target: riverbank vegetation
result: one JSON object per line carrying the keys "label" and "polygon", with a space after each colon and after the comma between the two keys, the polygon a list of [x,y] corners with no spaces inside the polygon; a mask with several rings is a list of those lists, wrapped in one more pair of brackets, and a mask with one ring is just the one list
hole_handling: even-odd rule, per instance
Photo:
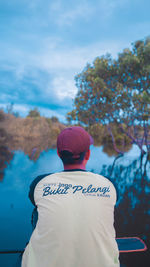
{"label": "riverbank vegetation", "polygon": [[4,169],[6,168],[8,163],[10,162],[13,157],[13,153],[9,150],[8,145],[11,141],[11,136],[4,127],[1,126],[3,125],[1,125],[5,118],[4,112],[0,111],[0,180],[4,179],[3,178],[4,173]]}
{"label": "riverbank vegetation", "polygon": [[31,110],[26,118],[22,118],[18,116],[17,117],[12,114],[4,113],[4,111],[0,109],[0,115],[1,119],[0,126],[0,145],[7,147],[11,151],[18,150],[22,150],[26,154],[33,160],[37,159],[42,151],[47,150],[51,148],[56,148],[56,141],[57,137],[61,130],[65,128],[65,125],[61,124],[56,117],[46,118],[41,116],[37,109],[33,109],[35,110]]}
{"label": "riverbank vegetation", "polygon": [[[6,113],[2,110],[0,110],[0,146],[2,151],[2,145],[10,153],[16,150],[21,150],[33,160],[37,160],[41,152],[52,148],[56,148],[56,143],[57,137],[61,130],[70,125],[71,124],[64,124],[60,123],[57,117],[48,118],[41,116],[37,108],[34,109],[29,111],[29,113],[26,118],[22,118],[17,115],[17,116],[12,112],[10,113]],[[111,136],[107,131],[105,126],[101,124],[94,124],[89,127],[84,128],[90,133],[94,140],[94,145],[99,146],[103,146],[103,151],[111,156],[118,154],[113,148],[113,144]],[[116,145],[119,149],[123,151],[127,151],[131,148],[131,144],[130,140],[127,136],[122,134],[118,128],[114,125],[111,126]],[[80,125],[79,123],[75,125]]]}

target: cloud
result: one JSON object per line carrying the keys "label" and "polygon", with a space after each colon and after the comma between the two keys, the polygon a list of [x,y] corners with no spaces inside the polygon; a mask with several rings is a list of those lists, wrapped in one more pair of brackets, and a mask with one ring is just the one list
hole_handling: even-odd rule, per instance
{"label": "cloud", "polygon": [[[48,43],[46,39],[42,41],[43,45],[38,54],[31,49],[30,52],[25,50],[17,49],[12,46],[8,48],[11,53],[11,57],[6,55],[6,62],[10,61],[10,63],[1,64],[0,76],[4,77],[3,84],[1,79],[1,103],[13,102],[15,105],[24,105],[22,106],[28,105],[33,108],[37,106],[42,109],[50,110],[54,113],[54,109],[61,109],[66,112],[72,109],[73,99],[77,92],[77,88],[75,85],[74,77],[83,70],[87,63],[87,62],[92,63],[96,56],[100,56],[109,52],[115,56],[120,49],[120,47],[123,47],[123,43],[112,42],[110,47],[110,43],[100,42],[86,45],[81,47],[76,45],[72,46],[62,46],[59,38]],[[25,109],[20,111],[22,115],[26,113]],[[20,55],[17,58],[16,55]]]}
{"label": "cloud", "polygon": [[105,20],[105,21],[110,19],[115,13],[118,10],[126,7],[129,1],[129,0],[101,0],[99,3],[99,8],[101,11],[101,15],[103,20]]}
{"label": "cloud", "polygon": [[93,14],[94,11],[93,4],[92,4],[88,1],[81,1],[82,0],[78,1],[72,2],[70,6],[68,5],[64,7],[62,1],[59,1],[53,2],[51,6],[50,7],[50,11],[53,12],[54,18],[55,23],[60,26],[72,25],[76,20],[80,19],[89,20]]}
{"label": "cloud", "polygon": [[[42,41],[42,46],[38,52],[38,53],[31,48],[30,51],[23,49],[14,47],[13,45],[5,44],[5,49],[6,53],[0,55],[1,65],[1,69],[10,71],[14,71],[18,80],[22,79],[26,75],[31,75],[36,78],[38,78],[38,74],[37,71],[38,69],[44,72],[51,74],[63,74],[64,72],[70,75],[70,73],[74,74],[77,70],[77,72],[84,68],[87,62],[92,62],[96,56],[100,56],[108,52],[112,54],[112,56],[116,56],[120,49],[124,48],[124,42],[117,42],[111,39],[104,42],[91,43],[86,45],[81,46],[75,44],[73,45],[62,45],[61,41],[54,40],[50,40],[46,38],[46,39]],[[1,50],[4,46],[0,45]]]}
{"label": "cloud", "polygon": [[88,62],[92,63],[96,56],[101,56],[107,53],[111,53],[113,57],[116,57],[119,50],[124,48],[124,42],[117,42],[114,40],[109,40],[106,42],[102,42],[92,43],[82,46],[74,45],[65,47],[61,46],[61,45],[54,48],[52,48],[47,45],[47,48],[45,45],[44,51],[37,57],[39,58],[35,58],[34,64],[35,64],[40,68],[44,69],[51,73],[65,72],[69,74],[71,73],[74,74],[77,72],[82,70]]}
{"label": "cloud", "polygon": [[77,92],[77,89],[74,84],[74,81],[70,79],[70,80],[66,77],[60,76],[56,76],[53,80],[52,84],[53,88],[53,90],[57,92],[57,97],[62,101],[66,99],[64,98],[69,98],[74,99],[75,96]]}
{"label": "cloud", "polygon": [[50,6],[50,14],[53,18],[53,22],[54,22],[59,26],[63,27],[66,26],[70,26],[78,20],[86,21],[86,22],[91,21],[92,24],[98,15],[99,21],[108,21],[114,16],[116,11],[123,8],[127,7],[129,3],[129,0],[100,0],[95,0],[94,2],[82,0],[78,1],[71,1],[69,6],[69,1],[65,6],[66,1],[57,0],[59,1],[54,1]]}

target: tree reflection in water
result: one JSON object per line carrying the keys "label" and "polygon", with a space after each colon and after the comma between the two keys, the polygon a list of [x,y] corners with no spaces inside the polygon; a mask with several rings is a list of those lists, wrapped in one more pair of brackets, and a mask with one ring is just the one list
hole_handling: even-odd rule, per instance
{"label": "tree reflection in water", "polygon": [[6,132],[3,128],[0,128],[0,181],[2,181],[4,176],[4,171],[8,164],[11,160],[13,157],[13,152],[10,151],[7,145],[8,141],[11,137]]}
{"label": "tree reflection in water", "polygon": [[[148,248],[150,247],[150,188],[150,172],[149,174],[150,166],[150,155],[142,155],[138,158],[134,160],[127,165],[121,163],[123,160],[123,156],[119,155],[114,161],[113,165],[109,166],[103,165],[101,173],[103,175],[110,178],[115,184],[118,190],[119,194],[115,212],[115,226],[118,237],[138,236],[144,240]],[[144,252],[132,253],[124,253],[120,255],[120,259],[123,266],[130,267],[150,267],[150,256],[148,250]]]}

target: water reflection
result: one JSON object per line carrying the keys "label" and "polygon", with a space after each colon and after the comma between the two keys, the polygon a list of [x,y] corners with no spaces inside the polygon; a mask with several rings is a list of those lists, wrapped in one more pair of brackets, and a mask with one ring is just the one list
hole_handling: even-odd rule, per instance
{"label": "water reflection", "polygon": [[[150,167],[149,155],[142,155],[137,158],[133,160],[128,164],[123,164],[123,157],[119,156],[115,159],[112,165],[103,165],[101,173],[105,176],[110,177],[115,183],[118,189],[119,197],[115,213],[115,225],[118,237],[129,236],[138,236],[144,240],[148,248],[150,247],[150,240],[149,236],[150,230],[150,173],[149,175]],[[150,257],[148,251],[140,253],[121,254],[121,261],[127,266],[138,266],[140,267],[145,266],[150,266]]]}
{"label": "water reflection", "polygon": [[[115,215],[115,224],[118,237],[125,236],[137,236],[143,239],[146,243],[148,248],[150,245],[149,235],[150,231],[150,163],[147,155],[140,156],[140,152],[134,145],[131,151],[122,155],[109,157],[103,152],[103,148],[92,147],[91,158],[88,164],[87,169],[101,174],[112,179],[116,183],[119,193],[119,198],[117,204]],[[33,161],[21,151],[16,152],[10,164],[5,171],[5,175],[2,183],[0,183],[1,191],[0,199],[1,219],[1,227],[0,232],[1,238],[0,249],[20,249],[24,247],[28,241],[31,233],[32,232],[31,219],[33,208],[27,197],[28,195],[29,185],[34,178],[39,174],[63,170],[62,169],[62,164],[60,160],[57,156],[56,150],[50,150],[50,151],[42,153],[37,161]],[[150,260],[149,256],[147,252],[143,252],[139,253],[121,254],[121,262],[127,267],[133,266],[140,267],[144,266],[148,267]],[[11,267],[10,262],[12,261],[12,257],[7,256],[7,261],[5,256],[4,262],[0,256],[0,266]]]}
{"label": "water reflection", "polygon": [[118,152],[116,150],[123,152],[120,154],[124,154],[124,153],[129,151],[130,149],[131,151],[132,145],[131,143],[121,144],[117,144],[117,147],[115,151],[114,146],[112,142],[113,141],[107,143],[107,141],[103,146],[103,152],[107,154],[107,155],[111,157],[111,156],[115,156],[118,157]]}
{"label": "water reflection", "polygon": [[11,160],[12,160],[13,156],[13,152],[10,151],[7,144],[8,144],[8,141],[10,141],[11,137],[3,128],[0,128],[0,181],[2,181],[3,180],[5,168],[6,168]]}

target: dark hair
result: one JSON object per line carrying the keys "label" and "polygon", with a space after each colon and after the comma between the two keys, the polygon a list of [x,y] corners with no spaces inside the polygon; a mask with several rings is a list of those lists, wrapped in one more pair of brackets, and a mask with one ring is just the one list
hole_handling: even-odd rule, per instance
{"label": "dark hair", "polygon": [[64,165],[73,164],[78,164],[82,163],[82,162],[84,159],[86,152],[85,150],[85,152],[81,152],[80,154],[75,157],[74,157],[73,153],[70,152],[66,150],[64,150],[60,152],[60,157],[63,162]]}

